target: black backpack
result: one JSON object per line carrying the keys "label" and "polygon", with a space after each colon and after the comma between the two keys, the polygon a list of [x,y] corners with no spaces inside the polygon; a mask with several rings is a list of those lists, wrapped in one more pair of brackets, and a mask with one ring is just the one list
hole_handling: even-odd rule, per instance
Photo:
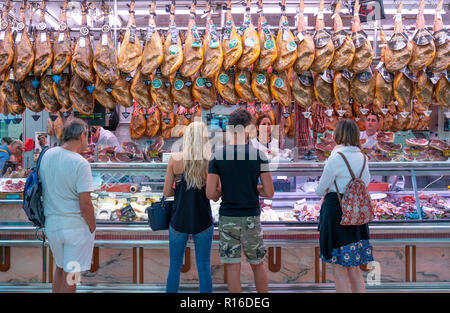
{"label": "black backpack", "polygon": [[44,148],[46,149],[42,150],[37,161],[36,167],[32,170],[27,179],[25,185],[23,195],[23,208],[28,218],[33,224],[36,227],[40,228],[44,228],[45,222],[44,209],[42,199],[42,188],[41,183],[39,177],[39,169],[41,160],[44,154],[49,148]]}

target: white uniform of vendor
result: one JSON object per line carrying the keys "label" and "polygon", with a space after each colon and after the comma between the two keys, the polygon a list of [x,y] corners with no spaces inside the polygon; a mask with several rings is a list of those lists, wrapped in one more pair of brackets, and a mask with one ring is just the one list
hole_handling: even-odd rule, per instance
{"label": "white uniform of vendor", "polygon": [[117,138],[111,131],[107,130],[102,127],[95,127],[91,130],[92,136],[92,141],[98,145],[96,146],[112,147],[116,147],[116,152],[120,152],[121,150],[121,146]]}

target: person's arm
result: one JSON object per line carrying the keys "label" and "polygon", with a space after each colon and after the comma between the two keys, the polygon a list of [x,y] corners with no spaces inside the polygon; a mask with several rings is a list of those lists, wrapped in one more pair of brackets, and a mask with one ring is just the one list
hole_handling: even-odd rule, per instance
{"label": "person's arm", "polygon": [[79,200],[80,211],[82,216],[86,222],[88,226],[91,233],[95,231],[96,227],[96,223],[94,209],[91,199],[90,192],[82,192],[78,194]]}
{"label": "person's arm", "polygon": [[261,197],[268,198],[272,198],[274,194],[274,188],[271,173],[269,172],[265,172],[260,174],[260,181],[261,179],[262,186],[258,186],[258,192]]}
{"label": "person's arm", "polygon": [[319,185],[317,186],[315,191],[317,195],[322,196],[326,194],[330,186],[334,183],[335,179],[335,174],[334,170],[333,159],[329,158],[325,166],[321,177],[319,183]]}
{"label": "person's arm", "polygon": [[208,174],[207,176],[206,189],[206,197],[211,200],[216,201],[214,202],[218,201],[221,196],[222,192],[220,184],[220,176],[216,174]]}
{"label": "person's arm", "polygon": [[173,159],[172,156],[169,160],[168,166],[167,167],[164,185],[163,194],[165,198],[166,198],[170,197],[174,195],[173,185],[175,176],[174,177],[173,166]]}

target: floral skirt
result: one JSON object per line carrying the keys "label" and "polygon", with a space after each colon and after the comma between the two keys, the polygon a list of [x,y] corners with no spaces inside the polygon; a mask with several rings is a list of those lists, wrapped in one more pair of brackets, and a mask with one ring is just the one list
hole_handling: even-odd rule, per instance
{"label": "floral skirt", "polygon": [[360,241],[343,246],[332,250],[331,255],[333,256],[329,259],[325,259],[325,257],[321,255],[321,259],[325,262],[334,264],[338,264],[347,267],[354,267],[369,263],[373,261],[372,247],[368,240],[360,240]]}

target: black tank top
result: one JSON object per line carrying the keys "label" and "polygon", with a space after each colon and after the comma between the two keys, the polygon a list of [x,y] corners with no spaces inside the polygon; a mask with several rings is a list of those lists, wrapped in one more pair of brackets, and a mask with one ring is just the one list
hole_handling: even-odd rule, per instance
{"label": "black tank top", "polygon": [[206,196],[206,191],[204,186],[202,189],[191,188],[187,189],[187,183],[183,174],[175,175],[175,190],[173,208],[171,218],[171,226],[177,231],[190,234],[196,234],[204,230],[212,225],[213,221],[210,204],[210,200]]}

